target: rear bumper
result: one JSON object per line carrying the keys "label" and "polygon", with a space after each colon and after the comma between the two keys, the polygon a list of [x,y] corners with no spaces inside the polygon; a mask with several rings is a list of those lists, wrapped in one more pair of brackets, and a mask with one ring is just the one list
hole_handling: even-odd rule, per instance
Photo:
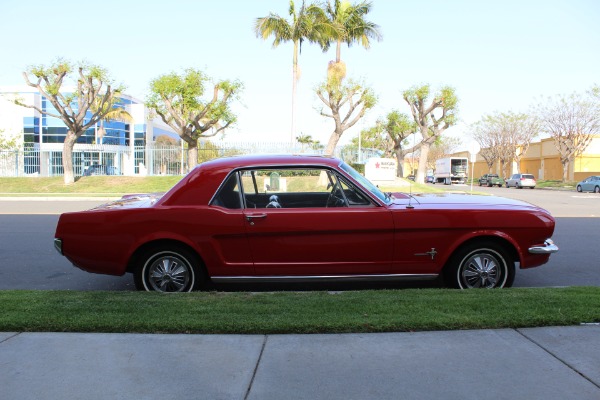
{"label": "rear bumper", "polygon": [[59,254],[63,255],[62,248],[62,239],[56,238],[54,240],[54,246],[56,250],[57,250]]}
{"label": "rear bumper", "polygon": [[544,245],[542,246],[534,246],[529,248],[529,253],[534,254],[550,254],[558,252],[559,248],[554,243],[551,239],[547,239],[544,243]]}

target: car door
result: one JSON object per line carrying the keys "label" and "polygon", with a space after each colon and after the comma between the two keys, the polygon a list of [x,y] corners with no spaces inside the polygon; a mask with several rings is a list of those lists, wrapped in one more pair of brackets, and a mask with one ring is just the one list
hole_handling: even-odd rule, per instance
{"label": "car door", "polygon": [[[262,171],[247,171],[244,186],[244,197],[249,199],[244,210],[247,226],[247,233],[252,251],[256,276],[319,276],[371,274],[386,273],[390,271],[393,252],[393,221],[390,211],[385,207],[377,205],[365,194],[347,182],[340,180],[339,175],[330,170],[317,168],[280,168]],[[273,190],[272,176],[278,176],[277,191]]]}

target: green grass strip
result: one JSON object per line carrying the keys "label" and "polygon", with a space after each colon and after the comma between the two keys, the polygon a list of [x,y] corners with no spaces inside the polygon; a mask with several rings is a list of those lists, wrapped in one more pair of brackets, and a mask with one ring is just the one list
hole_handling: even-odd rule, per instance
{"label": "green grass strip", "polygon": [[251,293],[229,292],[200,292],[170,295],[140,292],[4,291],[0,291],[0,332],[89,332],[238,334],[387,332],[558,326],[600,322],[600,287],[569,287],[563,288],[480,290],[417,289],[348,291],[331,293],[323,291],[301,292],[268,292]]}

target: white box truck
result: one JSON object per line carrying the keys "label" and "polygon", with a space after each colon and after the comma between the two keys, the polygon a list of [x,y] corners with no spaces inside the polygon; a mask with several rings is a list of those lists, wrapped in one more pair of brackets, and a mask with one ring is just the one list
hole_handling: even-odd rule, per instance
{"label": "white box truck", "polygon": [[448,185],[455,183],[465,183],[467,179],[468,167],[468,159],[464,157],[448,157],[436,160],[436,165],[433,183],[442,183]]}

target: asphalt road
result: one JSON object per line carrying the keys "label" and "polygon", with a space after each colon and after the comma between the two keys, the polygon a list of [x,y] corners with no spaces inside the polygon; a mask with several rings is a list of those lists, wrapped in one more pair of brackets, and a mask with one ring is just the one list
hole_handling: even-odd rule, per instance
{"label": "asphalt road", "polygon": [[[132,275],[117,277],[90,274],[74,267],[54,250],[52,240],[59,212],[88,209],[109,199],[77,201],[47,201],[15,200],[0,200],[0,290],[14,289],[69,290],[134,290]],[[600,286],[600,266],[598,262],[597,251],[600,228],[600,196],[593,194],[583,194],[561,191],[473,187],[473,190],[508,197],[518,198],[547,208],[558,220],[553,238],[561,250],[552,256],[549,263],[533,269],[517,271],[514,287],[585,286]],[[376,286],[372,284],[352,284],[338,288],[393,287],[399,284],[388,284]],[[437,286],[436,282],[411,283],[410,287],[426,287]],[[443,188],[447,190],[470,191],[470,187],[454,185]],[[272,286],[265,285],[254,288],[258,290],[272,290]],[[313,285],[307,288],[328,289],[332,286]],[[220,288],[236,290],[236,286],[226,286]],[[299,289],[306,287],[290,285]]]}

